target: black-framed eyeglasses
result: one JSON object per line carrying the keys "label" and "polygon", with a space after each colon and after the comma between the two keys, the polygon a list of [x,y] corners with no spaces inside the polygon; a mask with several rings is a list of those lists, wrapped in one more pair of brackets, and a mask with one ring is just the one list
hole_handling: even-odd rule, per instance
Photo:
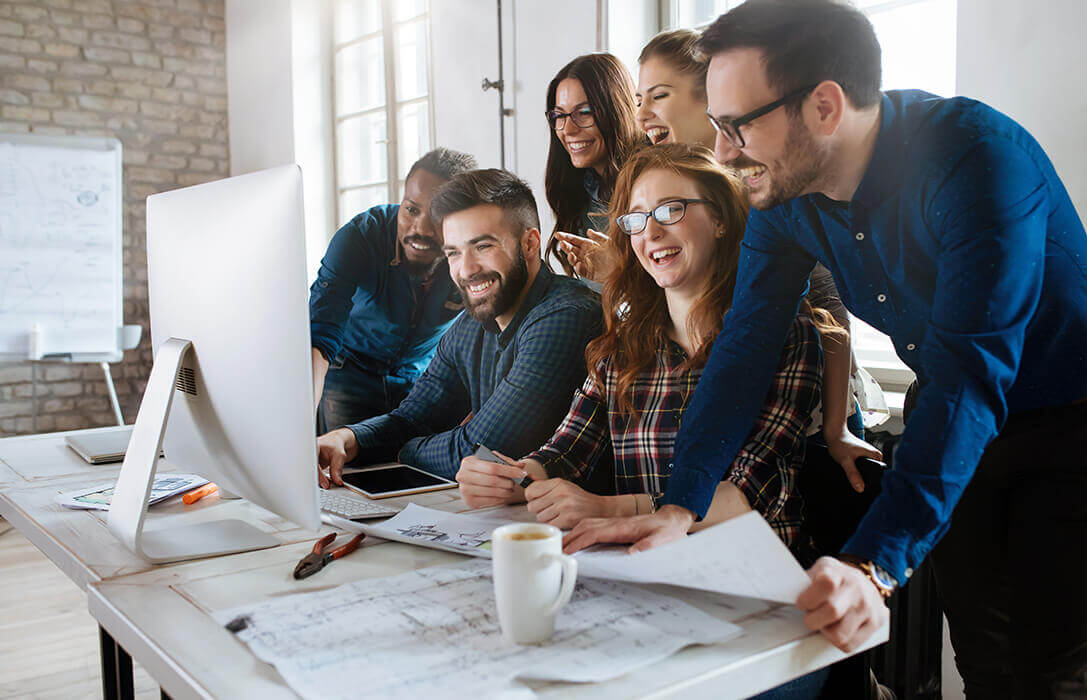
{"label": "black-framed eyeglasses", "polygon": [[813,90],[819,84],[813,84],[792,91],[781,98],[733,119],[722,117],[715,117],[707,111],[707,115],[711,123],[717,132],[722,134],[736,148],[744,148],[746,144],[745,140],[740,131],[741,127],[766,114],[786,104],[790,101]]}
{"label": "black-framed eyeglasses", "polygon": [[549,124],[552,129],[556,131],[564,129],[566,123],[566,119],[569,118],[580,128],[586,128],[594,125],[595,121],[593,110],[591,106],[586,103],[577,107],[571,112],[563,112],[556,110],[550,110],[545,113]]}
{"label": "black-framed eyeglasses", "polygon": [[668,201],[660,204],[647,212],[630,212],[616,218],[616,222],[620,229],[628,235],[636,235],[644,232],[650,217],[663,225],[671,225],[680,222],[683,218],[689,204],[700,203],[709,203],[709,200],[701,199],[682,198]]}

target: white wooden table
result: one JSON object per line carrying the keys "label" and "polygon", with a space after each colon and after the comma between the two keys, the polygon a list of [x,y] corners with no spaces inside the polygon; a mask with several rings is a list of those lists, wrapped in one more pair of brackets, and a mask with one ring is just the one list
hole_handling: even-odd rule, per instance
{"label": "white wooden table", "polygon": [[[88,604],[101,629],[105,696],[131,697],[131,658],[136,658],[167,693],[176,698],[257,698],[296,697],[279,675],[212,619],[209,613],[246,602],[294,592],[329,588],[360,578],[390,576],[414,569],[460,561],[463,556],[398,543],[370,541],[361,550],[339,560],[311,578],[296,582],[291,575],[296,562],[313,547],[314,535],[255,505],[209,497],[187,507],[178,499],[149,509],[148,521],[153,527],[227,517],[240,518],[281,540],[281,547],[170,565],[153,566],[132,554],[106,530],[104,512],[68,510],[53,503],[55,493],[115,478],[120,465],[91,466],[63,446],[63,434],[0,439],[0,512],[88,594]],[[845,657],[818,635],[807,632],[796,609],[733,599],[725,606],[707,603],[700,594],[671,589],[712,614],[740,625],[745,634],[725,644],[688,648],[659,663],[606,683],[589,685],[535,684],[540,695],[570,697],[689,697],[740,698],[752,695]],[[451,512],[465,510],[455,490],[419,494],[410,501]],[[868,643],[872,647],[888,638],[885,629]]]}

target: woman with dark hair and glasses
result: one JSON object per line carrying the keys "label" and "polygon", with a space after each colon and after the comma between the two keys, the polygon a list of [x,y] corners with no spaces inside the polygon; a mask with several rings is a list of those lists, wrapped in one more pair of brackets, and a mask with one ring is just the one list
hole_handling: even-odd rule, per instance
{"label": "woman with dark hair and glasses", "polygon": [[608,202],[619,170],[636,149],[649,142],[636,123],[632,80],[625,66],[612,54],[594,53],[577,57],[559,71],[547,87],[546,114],[551,131],[550,145],[545,177],[546,197],[556,219],[555,229],[547,248],[547,260],[556,255],[568,275],[576,271],[565,255],[557,254],[562,237],[589,237],[589,229],[604,230],[607,226]]}

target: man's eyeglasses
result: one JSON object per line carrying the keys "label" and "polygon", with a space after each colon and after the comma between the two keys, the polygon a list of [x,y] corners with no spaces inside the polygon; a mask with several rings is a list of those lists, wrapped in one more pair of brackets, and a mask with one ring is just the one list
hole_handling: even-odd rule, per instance
{"label": "man's eyeglasses", "polygon": [[547,120],[553,130],[558,131],[564,129],[566,123],[566,119],[570,118],[574,124],[581,128],[586,128],[591,126],[595,123],[594,114],[592,108],[586,104],[576,108],[571,112],[567,113],[556,110],[551,110],[546,113]]}
{"label": "man's eyeglasses", "polygon": [[741,127],[764,115],[769,113],[792,100],[813,90],[819,84],[813,84],[790,92],[783,97],[736,118],[715,117],[707,111],[707,115],[711,123],[717,132],[722,134],[736,149],[744,148],[746,143],[740,131]]}
{"label": "man's eyeglasses", "polygon": [[695,203],[709,203],[709,200],[701,199],[675,199],[663,203],[648,212],[631,212],[617,217],[616,222],[620,229],[628,235],[636,235],[644,231],[650,217],[663,225],[670,225],[678,223],[683,219],[688,205]]}

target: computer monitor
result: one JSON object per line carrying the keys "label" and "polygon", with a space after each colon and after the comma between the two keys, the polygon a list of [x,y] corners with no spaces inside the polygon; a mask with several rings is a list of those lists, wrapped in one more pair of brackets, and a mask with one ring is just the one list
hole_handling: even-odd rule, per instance
{"label": "computer monitor", "polygon": [[143,531],[143,526],[160,443],[172,470],[200,474],[244,498],[315,532],[320,527],[301,172],[294,164],[150,196],[147,200],[147,247],[151,337],[155,359],[110,508],[109,529],[134,551],[152,562],[176,561],[273,546],[279,541],[237,519]]}

